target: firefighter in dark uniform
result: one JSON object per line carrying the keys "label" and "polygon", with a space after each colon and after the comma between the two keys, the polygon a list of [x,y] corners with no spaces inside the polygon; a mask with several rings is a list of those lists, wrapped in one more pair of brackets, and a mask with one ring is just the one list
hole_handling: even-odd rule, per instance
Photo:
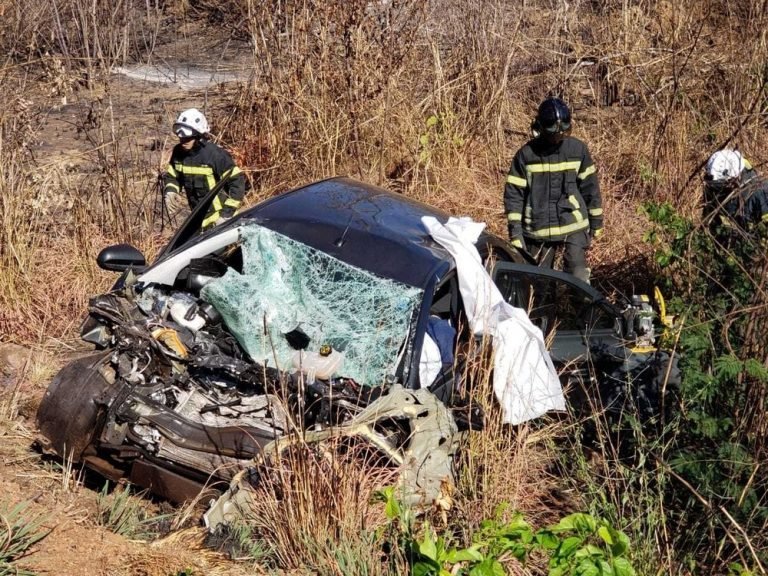
{"label": "firefighter in dark uniform", "polygon": [[[725,149],[717,151],[708,159],[704,173],[705,193],[704,218],[716,238],[728,245],[732,241],[740,241],[751,237],[758,226],[768,227],[768,179],[759,176],[745,157],[738,150]],[[763,237],[767,230],[761,230]]]}
{"label": "firefighter in dark uniform", "polygon": [[172,128],[180,142],[174,147],[169,164],[163,177],[164,183],[163,195],[169,210],[173,211],[179,207],[181,190],[183,187],[190,208],[194,209],[221,180],[225,181],[206,214],[202,224],[203,230],[222,223],[232,217],[242,202],[246,187],[244,175],[227,151],[206,138],[209,128],[207,120],[199,110],[194,108],[182,111]]}
{"label": "firefighter in dark uniform", "polygon": [[541,103],[532,126],[534,138],[525,144],[515,155],[506,180],[504,198],[510,241],[513,246],[527,250],[541,265],[553,267],[556,250],[563,249],[564,270],[589,283],[590,271],[586,261],[586,252],[592,239],[603,234],[603,213],[596,168],[585,143],[571,136],[571,112],[560,98],[548,98]]}

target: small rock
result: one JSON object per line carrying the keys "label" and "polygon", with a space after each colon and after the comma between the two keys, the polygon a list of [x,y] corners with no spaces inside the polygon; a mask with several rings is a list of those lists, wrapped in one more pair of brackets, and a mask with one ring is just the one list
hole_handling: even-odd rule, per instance
{"label": "small rock", "polygon": [[34,351],[26,347],[10,343],[0,343],[0,373],[8,374],[12,372],[20,372],[28,361],[31,363],[35,355]]}

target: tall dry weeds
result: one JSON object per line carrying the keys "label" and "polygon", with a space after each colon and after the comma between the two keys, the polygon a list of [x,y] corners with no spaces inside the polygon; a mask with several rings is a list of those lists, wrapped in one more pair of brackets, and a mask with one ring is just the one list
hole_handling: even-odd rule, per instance
{"label": "tall dry weeds", "polygon": [[[387,2],[208,0],[198,4],[123,1],[112,7],[94,0],[38,1],[0,0],[4,32],[0,45],[14,64],[38,60],[51,93],[59,98],[94,86],[100,70],[151,54],[159,40],[184,32],[165,24],[225,21],[233,33],[249,35],[254,51],[254,82],[232,99],[232,115],[219,120],[223,135],[255,178],[250,202],[322,177],[348,173],[449,210],[486,221],[493,232],[505,234],[501,197],[504,175],[514,151],[526,141],[536,104],[549,93],[565,97],[575,111],[574,134],[588,142],[598,165],[606,213],[607,237],[590,252],[594,267],[620,291],[649,276],[649,250],[641,240],[647,224],[636,208],[643,200],[670,201],[686,215],[697,215],[701,204],[700,167],[710,153],[725,144],[739,147],[760,170],[767,162],[768,5],[765,0],[592,1],[394,0]],[[153,190],[119,164],[126,155],[135,167],[147,161],[127,143],[116,146],[110,121],[89,125],[87,135],[97,152],[91,162],[105,169],[97,189],[86,190],[63,170],[47,166],[42,176],[25,151],[25,138],[38,128],[22,101],[2,82],[6,104],[1,112],[0,177],[3,225],[0,234],[0,336],[37,342],[73,332],[89,294],[107,288],[112,278],[97,271],[92,261],[99,248],[117,239],[132,239],[151,249],[158,244],[146,211]],[[548,483],[549,454],[540,447],[559,430],[502,427],[490,402],[490,429],[469,438],[467,465],[459,484],[469,524],[491,514],[497,502],[507,501],[536,516],[557,491]],[[343,495],[329,493],[327,482],[309,482],[329,472],[323,463],[313,463],[307,479],[287,478],[292,506],[270,508],[264,499],[267,535],[283,555],[280,562],[295,567],[307,559],[303,543],[349,532],[345,522],[333,517],[333,505],[349,511],[352,527],[361,525],[352,488]],[[614,455],[608,447],[596,466],[610,489],[608,497],[623,514],[632,480],[612,478]],[[675,552],[662,538],[665,569],[677,570]],[[487,377],[478,376],[478,398],[490,398]],[[653,491],[645,490],[649,502],[661,506]]]}
{"label": "tall dry weeds", "polygon": [[245,518],[251,536],[264,550],[262,561],[284,569],[308,569],[318,574],[386,574],[386,558],[382,549],[380,529],[385,523],[383,505],[374,503],[374,492],[395,483],[397,471],[387,467],[381,457],[361,443],[351,443],[347,440],[335,440],[316,445],[299,444],[286,451],[281,462],[263,473],[253,490],[252,503]]}
{"label": "tall dry weeds", "polygon": [[101,248],[118,240],[133,242],[152,256],[161,244],[162,237],[154,226],[154,203],[156,196],[153,164],[129,141],[118,136],[116,123],[89,115],[82,119],[82,130],[90,145],[93,165],[101,165],[101,170],[79,176],[65,157],[36,157],[33,148],[45,127],[45,116],[24,96],[28,81],[14,69],[5,69],[0,74],[6,105],[0,115],[0,262],[0,340],[42,344],[59,343],[74,337],[93,293],[108,288],[114,277],[97,270],[95,259]]}
{"label": "tall dry weeds", "polygon": [[[514,151],[525,142],[536,104],[549,93],[563,96],[575,108],[575,135],[589,142],[600,170],[610,235],[593,257],[603,264],[623,258],[626,248],[639,242],[645,223],[630,206],[646,199],[670,200],[685,211],[694,211],[701,198],[697,170],[712,150],[725,143],[737,144],[758,164],[764,162],[761,117],[767,103],[764,95],[766,46],[760,1],[737,7],[733,3],[692,0],[680,7],[667,2],[523,3],[516,5],[491,0],[470,2],[387,3],[381,8],[312,3],[242,3],[241,13],[247,13],[256,57],[256,85],[239,95],[238,116],[247,121],[229,130],[231,140],[245,144],[246,158],[260,174],[260,189],[264,195],[324,176],[348,172],[439,205],[485,219],[496,232],[504,233],[501,197],[503,174]],[[403,14],[405,27],[392,14]],[[387,51],[394,41],[400,50]]]}
{"label": "tall dry weeds", "polygon": [[[0,43],[6,64],[42,63],[46,75],[55,81],[57,95],[65,99],[68,94],[79,87],[93,88],[99,75],[115,66],[124,65],[132,55],[151,52],[157,42],[160,27],[164,22],[164,12],[157,2],[138,2],[134,0],[119,0],[110,4],[93,0],[59,0],[52,2],[41,0],[1,0],[0,9],[3,19],[3,34]],[[170,5],[165,8],[170,12],[174,7]]]}

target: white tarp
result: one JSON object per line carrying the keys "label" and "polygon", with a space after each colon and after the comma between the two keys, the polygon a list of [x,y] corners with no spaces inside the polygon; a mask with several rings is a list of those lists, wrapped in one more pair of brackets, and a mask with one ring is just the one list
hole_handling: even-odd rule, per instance
{"label": "white tarp", "polygon": [[485,268],[474,244],[486,225],[467,218],[452,218],[444,225],[432,217],[423,217],[422,221],[430,235],[452,255],[456,263],[459,286],[470,327],[474,334],[491,335],[494,352],[494,392],[502,407],[505,423],[518,424],[540,416],[551,410],[565,410],[565,401],[560,382],[544,343],[541,331],[530,320],[525,311],[507,304]]}

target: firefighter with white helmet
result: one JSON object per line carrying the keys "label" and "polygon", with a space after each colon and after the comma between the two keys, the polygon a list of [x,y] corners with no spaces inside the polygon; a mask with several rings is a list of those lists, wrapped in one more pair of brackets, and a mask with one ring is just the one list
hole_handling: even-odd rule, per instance
{"label": "firefighter with white helmet", "polygon": [[163,177],[164,184],[163,193],[166,204],[172,211],[178,208],[181,202],[181,190],[184,189],[189,206],[192,210],[207,196],[216,185],[223,181],[220,189],[207,212],[202,224],[204,230],[212,226],[218,225],[229,219],[241,205],[246,187],[244,175],[227,151],[207,139],[209,124],[204,114],[194,107],[181,112],[173,125],[173,132],[179,139],[179,143],[174,147],[169,164]]}
{"label": "firefighter with white helmet", "polygon": [[706,163],[704,176],[705,188],[705,219],[717,227],[723,227],[732,232],[742,231],[749,232],[756,224],[768,222],[768,180],[758,176],[748,160],[737,150],[727,148],[714,152]]}
{"label": "firefighter with white helmet", "polygon": [[174,133],[180,138],[191,137],[197,134],[203,135],[209,133],[209,127],[206,117],[197,108],[192,108],[181,112],[173,126]]}

